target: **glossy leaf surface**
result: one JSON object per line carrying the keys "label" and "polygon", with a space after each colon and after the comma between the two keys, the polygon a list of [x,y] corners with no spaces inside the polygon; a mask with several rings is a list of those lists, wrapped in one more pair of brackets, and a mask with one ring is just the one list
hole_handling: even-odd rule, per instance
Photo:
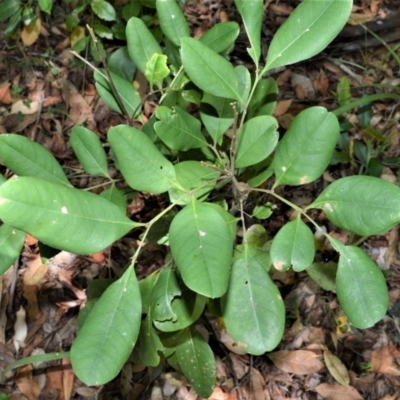
{"label": "glossy leaf surface", "polygon": [[343,178],[334,182],[328,186],[308,208],[320,208],[324,210],[327,216],[335,225],[354,233],[365,236],[384,233],[400,222],[400,187],[382,179],[368,176],[352,176]]}
{"label": "glossy leaf surface", "polygon": [[219,297],[225,293],[228,284],[233,242],[232,231],[221,214],[227,212],[220,207],[218,211],[207,203],[203,203],[193,200],[190,204],[181,210],[174,219],[170,227],[169,235],[172,254],[177,264],[184,282],[191,290],[212,298]]}
{"label": "glossy leaf surface", "polygon": [[323,107],[312,107],[303,111],[295,117],[286,133],[278,145],[273,162],[273,166],[276,177],[275,187],[279,185],[302,185],[313,181],[321,176],[329,164],[333,151],[337,143],[340,130],[337,118]]}
{"label": "glossy leaf surface", "polygon": [[389,298],[386,284],[384,276],[377,266],[368,255],[359,248],[354,246],[341,246],[337,273],[336,278],[336,289],[339,302],[350,322],[357,328],[364,329],[371,327],[385,316],[387,310]]}
{"label": "glossy leaf surface", "polygon": [[110,285],[98,301],[79,332],[71,348],[71,360],[74,372],[82,382],[88,385],[100,385],[110,381],[118,374],[131,352],[137,339],[141,322],[142,307],[139,286],[133,268],[131,266],[118,281]]}
{"label": "glossy leaf surface", "polygon": [[0,157],[4,164],[16,174],[20,176],[30,176],[43,179],[55,183],[68,186],[71,186],[62,168],[52,154],[42,146],[20,135],[14,134],[2,134],[0,137]]}
{"label": "glossy leaf surface", "polygon": [[272,350],[278,345],[283,335],[285,319],[285,313],[284,304],[278,289],[271,279],[267,271],[260,264],[249,258],[245,249],[235,260],[232,267],[229,288],[222,301],[223,318],[228,331],[237,345],[250,354],[259,355]]}
{"label": "glossy leaf surface", "polygon": [[28,177],[20,177],[9,181],[0,186],[0,218],[4,223],[28,233],[51,247],[62,249],[78,254],[91,254],[102,250],[134,228],[137,224],[129,220],[116,206],[105,199],[92,193],[71,188],[40,179]]}
{"label": "glossy leaf surface", "polygon": [[116,156],[120,170],[129,185],[136,190],[154,193],[163,193],[173,186],[175,178],[174,168],[171,162],[166,159],[157,148],[148,136],[138,129],[124,125],[120,125],[115,127],[110,128],[108,132],[108,140]]}
{"label": "glossy leaf surface", "polygon": [[238,92],[238,79],[233,67],[226,59],[215,52],[202,43],[192,38],[183,38],[181,42],[181,54],[182,62],[186,72],[195,85],[204,91],[219,97],[224,97],[230,99],[240,100],[240,96]]}
{"label": "glossy leaf surface", "polygon": [[313,233],[310,229],[300,218],[296,218],[296,219],[285,224],[279,231],[274,238],[271,247],[271,257],[274,267],[280,271],[285,271],[292,266],[294,271],[299,272],[310,266],[314,259],[315,255],[315,245]]}
{"label": "glossy leaf surface", "polygon": [[309,58],[321,52],[339,33],[346,23],[350,15],[351,9],[353,4],[353,0],[304,0],[291,14],[284,24],[280,27],[274,36],[270,45],[267,56],[267,63],[264,71],[284,65],[289,65]]}

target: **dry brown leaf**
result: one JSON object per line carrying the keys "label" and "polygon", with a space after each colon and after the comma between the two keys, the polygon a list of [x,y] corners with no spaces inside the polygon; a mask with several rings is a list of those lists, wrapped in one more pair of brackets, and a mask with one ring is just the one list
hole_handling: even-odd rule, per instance
{"label": "dry brown leaf", "polygon": [[266,397],[264,391],[265,383],[266,385],[265,379],[262,375],[257,369],[253,369],[252,372],[251,380],[250,397],[252,399],[262,400],[266,400]]}
{"label": "dry brown leaf", "polygon": [[11,84],[8,82],[7,82],[0,85],[0,103],[7,104],[11,104],[12,100],[12,97],[10,89]]}
{"label": "dry brown leaf", "polygon": [[333,384],[324,383],[317,386],[314,390],[325,399],[330,400],[363,400],[362,396],[358,392],[354,387],[350,386],[344,387],[339,385]]}
{"label": "dry brown leaf", "polygon": [[37,383],[33,381],[32,376],[33,366],[31,364],[19,367],[16,379],[16,383],[19,389],[24,396],[30,400],[37,400],[39,397],[41,391],[40,387]]}
{"label": "dry brown leaf", "polygon": [[18,100],[12,105],[11,109],[10,114],[16,114],[20,113],[26,115],[33,114],[37,112],[39,108],[39,104],[38,101],[31,101],[27,102],[27,100]]}
{"label": "dry brown leaf", "polygon": [[66,400],[70,400],[72,394],[74,379],[75,376],[72,369],[71,362],[69,358],[64,358],[63,360],[62,358],[63,372],[62,379],[63,385],[63,389],[64,399]]}
{"label": "dry brown leaf", "polygon": [[293,99],[289,99],[287,100],[283,100],[278,102],[275,108],[273,113],[275,117],[278,117],[284,115],[289,109],[292,103]]}
{"label": "dry brown leaf", "polygon": [[311,351],[301,350],[291,351],[283,350],[281,351],[274,352],[267,355],[272,361],[277,368],[281,370],[289,373],[293,373],[299,375],[305,375],[314,373],[318,371],[324,367],[323,363],[318,359],[318,355]]}
{"label": "dry brown leaf", "polygon": [[324,359],[326,366],[330,373],[336,380],[340,384],[347,387],[350,382],[350,378],[347,369],[340,359],[335,355],[331,353],[328,349],[325,349],[324,354]]}
{"label": "dry brown leaf", "polygon": [[394,365],[394,361],[397,350],[395,345],[385,345],[373,351],[371,355],[371,367],[373,372],[398,376],[400,376],[400,370]]}
{"label": "dry brown leaf", "polygon": [[21,33],[21,38],[25,46],[29,46],[35,43],[39,36],[41,28],[41,22],[40,18],[36,18],[35,20],[28,25],[24,27],[24,28]]}

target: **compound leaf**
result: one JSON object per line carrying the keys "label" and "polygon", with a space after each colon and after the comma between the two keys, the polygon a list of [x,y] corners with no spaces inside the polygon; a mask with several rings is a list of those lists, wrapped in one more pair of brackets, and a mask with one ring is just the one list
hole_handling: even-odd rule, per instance
{"label": "compound leaf", "polygon": [[109,382],[118,374],[131,353],[137,339],[141,322],[142,309],[140,291],[133,267],[129,267],[121,278],[109,286],[97,302],[85,322],[71,348],[71,360],[74,372],[82,382],[88,385],[99,385]]}
{"label": "compound leaf", "polygon": [[319,208],[324,210],[327,216],[333,223],[339,227],[360,235],[365,236],[385,233],[395,225],[400,222],[400,188],[389,182],[379,178],[368,176],[352,176],[340,179],[329,185],[308,208]]}

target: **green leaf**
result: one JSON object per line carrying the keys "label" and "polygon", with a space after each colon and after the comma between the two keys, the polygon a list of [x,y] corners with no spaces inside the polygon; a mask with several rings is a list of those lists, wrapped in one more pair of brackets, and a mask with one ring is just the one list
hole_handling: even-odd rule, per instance
{"label": "green leaf", "polygon": [[4,21],[11,17],[12,15],[16,14],[19,9],[20,11],[21,4],[20,0],[5,0],[0,3],[0,21]]}
{"label": "green leaf", "polygon": [[131,353],[138,335],[141,321],[142,307],[139,287],[133,267],[129,267],[122,277],[107,288],[86,320],[71,348],[71,360],[74,372],[82,382],[90,386],[104,384],[115,378]]}
{"label": "green leaf", "polygon": [[356,327],[362,329],[370,328],[385,316],[387,310],[389,298],[385,279],[382,273],[373,261],[360,248],[353,246],[346,246],[342,245],[340,248],[340,254],[336,279],[336,289],[339,302],[350,322]]}
{"label": "green leaf", "polygon": [[309,58],[319,53],[337,36],[344,26],[349,18],[353,2],[352,0],[326,0],[322,1],[310,0],[303,0],[303,2],[294,10],[286,21],[278,30],[273,38],[268,51],[267,62],[263,72],[280,66],[289,65]]}
{"label": "green leaf", "polygon": [[329,185],[308,208],[319,208],[324,210],[327,216],[333,223],[339,227],[360,235],[365,236],[381,234],[393,228],[396,224],[400,222],[400,188],[389,182],[379,178],[367,176],[353,176],[340,179]]}
{"label": "green leaf", "polygon": [[303,111],[295,117],[286,133],[278,145],[272,165],[276,176],[276,180],[274,187],[281,185],[300,185],[312,182],[321,176],[329,164],[334,148],[338,140],[340,131],[338,120],[333,114],[322,107],[312,107]]}
{"label": "green leaf", "polygon": [[215,25],[209,29],[200,37],[199,41],[204,44],[212,50],[217,53],[221,53],[225,51],[231,47],[234,43],[239,34],[240,30],[239,25],[235,22],[222,22]]}
{"label": "green leaf", "polygon": [[102,250],[134,228],[139,225],[131,221],[113,204],[103,198],[92,193],[78,190],[37,178],[27,177],[18,177],[7,182],[0,186],[0,218],[6,224],[30,234],[49,246],[78,254],[91,254]]}
{"label": "green leaf", "polygon": [[216,365],[213,352],[207,343],[196,329],[192,327],[186,329],[183,333],[176,348],[176,354],[179,364],[179,366],[191,385],[199,396],[207,398],[212,394],[216,379]]}
{"label": "green leaf", "polygon": [[179,47],[181,38],[190,36],[190,30],[185,18],[185,17],[176,1],[177,0],[157,0],[156,5],[157,13],[160,24],[161,29],[165,35],[174,45]]}
{"label": "green leaf", "polygon": [[278,96],[278,88],[277,84],[275,80],[271,78],[267,78],[259,81],[249,104],[248,110],[247,119],[250,119],[256,116],[267,115],[272,115],[276,105]]}
{"label": "green leaf", "polygon": [[71,186],[63,170],[52,154],[42,146],[37,143],[30,140],[23,136],[15,134],[2,134],[0,137],[0,157],[7,168],[11,169],[14,173],[20,176],[31,176],[47,180],[61,185]]}
{"label": "green leaf", "polygon": [[113,38],[113,34],[111,29],[104,25],[99,23],[94,23],[93,26],[94,33],[101,38],[106,38],[104,39],[112,40]]}
{"label": "green leaf", "polygon": [[121,47],[116,50],[108,57],[107,62],[108,67],[111,71],[127,81],[132,82],[136,71],[136,65],[132,61],[129,56],[127,47]]}
{"label": "green leaf", "polygon": [[[119,76],[112,72],[110,72],[114,85],[126,111],[130,117],[137,116],[141,113],[141,97],[137,90],[132,83]],[[104,101],[110,108],[123,115],[123,110],[121,110],[120,106],[115,97],[108,80],[97,71],[95,71],[94,74],[96,88]],[[104,68],[99,70],[105,74]]]}
{"label": "green leaf", "polygon": [[3,224],[0,228],[0,275],[3,275],[12,265],[16,261],[19,256],[25,240],[25,233],[19,230],[13,228],[7,224]]}
{"label": "green leaf", "polygon": [[38,2],[40,10],[50,15],[51,14],[52,6],[53,5],[52,0],[38,0]]}
{"label": "green leaf", "polygon": [[235,168],[241,168],[256,164],[265,159],[272,153],[278,143],[279,135],[277,131],[278,123],[274,117],[270,116],[259,116],[245,122],[239,133],[239,138],[235,163]]}
{"label": "green leaf", "polygon": [[219,97],[223,97],[242,101],[238,91],[238,79],[233,67],[226,59],[210,49],[202,43],[192,38],[183,38],[181,41],[181,53],[182,63],[186,72],[195,85],[204,91]]}
{"label": "green leaf", "polygon": [[232,255],[233,237],[231,228],[221,214],[228,214],[220,206],[218,211],[208,203],[201,203],[193,199],[191,204],[182,209],[175,217],[170,227],[169,234],[171,251],[180,271],[184,282],[191,290],[212,298],[219,297],[226,293],[229,277],[229,271]]}
{"label": "green leaf", "polygon": [[116,13],[114,7],[109,3],[103,0],[91,0],[90,3],[93,11],[99,18],[104,20],[107,21],[115,21],[116,19]]}
{"label": "green leaf", "polygon": [[30,7],[26,7],[23,9],[22,16],[22,20],[25,26],[27,26],[31,24],[32,22],[36,21],[37,17],[35,14],[34,10]]}
{"label": "green leaf", "polygon": [[230,100],[205,93],[200,106],[200,117],[209,134],[215,143],[221,144],[224,133],[230,128],[234,121],[234,111]]}
{"label": "green leaf", "polygon": [[124,125],[120,125],[115,127],[110,128],[108,132],[108,140],[116,156],[120,170],[129,185],[135,190],[153,193],[163,193],[170,189],[175,183],[175,173],[173,165],[163,156],[147,135],[135,128]]}
{"label": "green leaf", "polygon": [[260,355],[275,348],[281,340],[284,331],[285,317],[285,310],[283,301],[278,289],[265,269],[253,259],[248,258],[246,246],[243,251],[233,263],[228,291],[222,299],[222,308],[224,321],[229,333],[240,348],[253,355]]}
{"label": "green leaf", "polygon": [[[180,205],[185,205],[190,203],[192,194],[198,199],[204,200],[215,186],[217,178],[220,176],[220,172],[211,168],[204,167],[200,162],[194,161],[184,161],[174,166],[175,170],[176,178],[184,190],[174,187],[169,190],[170,202],[176,202]],[[179,201],[177,200],[185,195],[187,193],[187,197]],[[205,183],[210,182],[209,185]]]}
{"label": "green leaf", "polygon": [[52,361],[70,357],[70,352],[56,352],[54,353],[40,354],[33,356],[25,357],[21,359],[15,361],[7,365],[3,372],[3,376],[13,369],[21,366],[30,364],[40,362]]}
{"label": "green leaf", "polygon": [[162,87],[162,83],[164,79],[170,74],[170,70],[167,66],[167,55],[162,55],[155,53],[147,63],[146,66],[145,76],[151,86],[156,85],[160,90]]}
{"label": "green leaf", "polygon": [[270,251],[272,262],[275,268],[280,271],[285,271],[292,266],[294,271],[299,272],[310,266],[314,259],[315,255],[315,245],[313,233],[307,225],[298,217],[294,220],[287,223],[280,229],[273,240]]}
{"label": "green leaf", "polygon": [[144,74],[146,69],[146,63],[150,60],[154,53],[161,54],[163,53],[157,41],[141,19],[134,17],[132,17],[127,24],[126,30],[127,44],[129,55],[132,60],[140,71]]}
{"label": "green leaf", "polygon": [[182,282],[179,282],[181,290],[181,296],[175,297],[172,301],[172,310],[176,316],[176,321],[171,320],[161,321],[154,320],[153,322],[155,327],[162,332],[172,332],[184,329],[196,322],[204,310],[206,299],[205,297],[192,291],[184,286]]}
{"label": "green leaf", "polygon": [[164,321],[169,320],[176,321],[177,317],[173,311],[171,305],[173,299],[181,294],[181,290],[176,275],[171,266],[169,266],[162,269],[152,291],[152,306],[150,311],[152,318],[158,321]]}
{"label": "green leaf", "polygon": [[4,29],[4,35],[7,37],[12,36],[18,27],[20,23],[22,20],[22,9],[20,8],[11,16],[5,28]]}
{"label": "green leaf", "polygon": [[238,112],[241,113],[243,112],[245,104],[248,100],[252,84],[251,81],[251,76],[249,71],[244,65],[239,65],[234,68],[236,74],[238,78],[238,91],[241,97],[242,102],[237,103],[236,107]]}
{"label": "green leaf", "polygon": [[163,351],[164,347],[152,323],[152,319],[148,316],[142,321],[137,344],[134,350],[137,352],[142,363],[146,366],[154,367],[158,367],[160,363],[160,357],[158,353]]}
{"label": "green leaf", "polygon": [[98,137],[95,133],[82,126],[77,126],[72,129],[72,132],[70,138],[70,143],[78,159],[86,172],[94,176],[102,176],[109,177],[106,154]]}
{"label": "green leaf", "polygon": [[125,200],[124,195],[115,185],[116,184],[112,184],[109,188],[101,192],[100,195],[102,197],[114,204],[119,208],[122,214],[125,214],[127,205]]}
{"label": "green leaf", "polygon": [[263,15],[263,8],[264,4],[263,0],[235,0],[235,5],[243,20],[243,22],[251,47],[246,49],[257,67],[261,53],[261,31]]}
{"label": "green leaf", "polygon": [[333,262],[329,262],[325,264],[317,262],[310,265],[306,270],[310,277],[321,286],[324,290],[329,291],[335,291],[335,281],[338,265]]}
{"label": "green leaf", "polygon": [[203,147],[209,145],[201,132],[201,125],[200,121],[176,105],[172,110],[164,106],[159,106],[156,110],[156,116],[160,121],[155,123],[154,127],[158,137],[170,148],[174,150],[181,151]]}

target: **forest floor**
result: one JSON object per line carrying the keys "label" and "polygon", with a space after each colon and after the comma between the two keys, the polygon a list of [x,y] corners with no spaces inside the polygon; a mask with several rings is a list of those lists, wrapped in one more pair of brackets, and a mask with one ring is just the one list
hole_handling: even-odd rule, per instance
{"label": "forest floor", "polygon": [[[305,273],[274,273],[273,278],[283,292],[287,313],[287,322],[283,340],[274,352],[256,357],[234,353],[221,344],[207,326],[217,362],[217,384],[210,400],[322,399],[343,400],[371,399],[400,400],[400,229],[396,227],[386,235],[368,237],[361,246],[376,262],[386,276],[390,299],[389,309],[385,318],[370,329],[357,330],[348,323],[338,304],[334,290],[324,290]],[[108,128],[125,122],[124,118],[107,107],[97,95],[91,71],[72,55],[70,37],[64,25],[65,12],[57,6],[55,16],[44,18],[38,36],[31,45],[25,47],[20,39],[0,37],[0,133],[18,133],[45,146],[62,164],[77,188],[94,187],[97,182],[84,174],[69,144],[69,135],[74,126],[81,124],[96,132],[105,143]],[[1,279],[0,336],[0,368],[19,358],[42,352],[68,351],[76,334],[79,306],[84,303],[86,282],[96,278],[118,276],[132,255],[137,238],[126,236],[104,252],[87,257],[49,253],[28,235],[20,259]],[[332,110],[338,108],[337,86],[346,76],[350,82],[352,99],[358,99],[366,95],[400,89],[400,66],[389,52],[387,45],[400,57],[400,17],[398,0],[356,0],[351,19],[340,37],[320,55],[311,60],[275,71],[272,75],[279,85],[279,100],[274,115],[285,129],[294,116],[311,105],[320,105]],[[198,398],[181,373],[163,365],[158,368],[148,368],[128,362],[115,380],[103,387],[87,387],[73,375],[68,359],[35,366],[29,365],[10,372],[0,390],[11,399],[158,399],[194,400]],[[400,104],[398,100],[377,100],[365,110],[353,109],[342,117],[349,121],[348,141],[337,148],[336,156],[319,185],[350,174],[370,173],[366,164],[367,148],[383,167],[378,175],[398,185],[400,174]],[[197,38],[217,21],[227,21],[236,18],[228,0],[193,1],[189,0],[185,10]],[[298,2],[294,0],[267,0],[263,33],[265,50],[272,35],[288,16]],[[162,266],[166,255],[162,245],[146,246],[136,268],[139,279]],[[145,219],[153,207],[162,208],[162,198],[151,198],[139,192],[128,207],[129,215]],[[288,198],[307,203],[320,186],[306,185],[293,189],[284,189]],[[231,57],[235,62],[250,66],[244,37],[240,36]],[[377,32],[380,39],[376,45],[373,37],[362,28],[360,36],[355,30],[360,23],[384,27]],[[266,220],[265,227],[272,236],[283,224],[281,212],[279,217]],[[344,243],[349,239],[348,233],[337,228],[331,234]],[[16,343],[17,330],[27,329],[21,348]],[[43,265],[41,257],[53,257],[50,264]],[[0,165],[1,173],[10,178],[11,172]],[[144,115],[151,112],[153,107],[144,105]],[[326,251],[326,261],[333,261],[331,252]],[[117,47],[114,43],[108,43],[109,52]]]}

